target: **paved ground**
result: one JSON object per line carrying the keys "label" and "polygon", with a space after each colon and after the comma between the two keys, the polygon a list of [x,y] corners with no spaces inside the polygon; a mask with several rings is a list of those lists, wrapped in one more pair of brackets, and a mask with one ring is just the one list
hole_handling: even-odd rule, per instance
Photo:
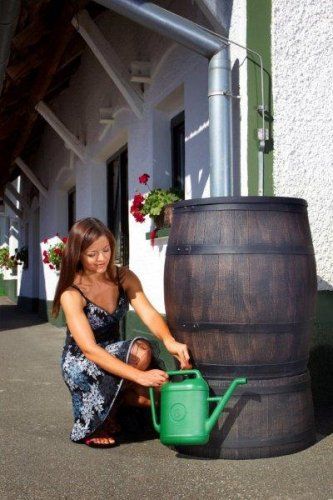
{"label": "paved ground", "polygon": [[163,500],[186,499],[313,499],[324,500],[333,499],[333,426],[332,410],[327,410],[318,421],[319,441],[311,448],[299,453],[277,458],[243,461],[216,460],[212,461],[182,458],[155,439],[138,442],[126,442],[113,449],[100,450],[72,444],[68,437],[72,422],[70,395],[61,378],[59,359],[64,337],[63,330],[41,322],[35,315],[22,312],[6,298],[0,297],[0,387],[0,499],[130,499],[154,499],[160,496]]}

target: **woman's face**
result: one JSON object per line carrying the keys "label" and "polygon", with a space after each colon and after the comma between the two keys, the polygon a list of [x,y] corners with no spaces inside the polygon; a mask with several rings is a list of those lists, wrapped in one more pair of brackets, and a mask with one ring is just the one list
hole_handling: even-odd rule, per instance
{"label": "woman's face", "polygon": [[81,262],[83,266],[84,270],[88,270],[97,273],[104,273],[110,260],[111,256],[111,250],[110,246],[109,241],[106,236],[101,236],[93,243],[83,252],[81,254]]}

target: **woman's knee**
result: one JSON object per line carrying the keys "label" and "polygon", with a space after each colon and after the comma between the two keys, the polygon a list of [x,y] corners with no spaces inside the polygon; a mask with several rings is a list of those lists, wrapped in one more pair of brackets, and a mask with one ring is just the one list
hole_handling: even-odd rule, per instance
{"label": "woman's knee", "polygon": [[148,368],[151,362],[152,356],[152,352],[151,347],[148,341],[140,340],[136,340],[133,345],[130,353],[129,364],[139,369],[144,370]]}

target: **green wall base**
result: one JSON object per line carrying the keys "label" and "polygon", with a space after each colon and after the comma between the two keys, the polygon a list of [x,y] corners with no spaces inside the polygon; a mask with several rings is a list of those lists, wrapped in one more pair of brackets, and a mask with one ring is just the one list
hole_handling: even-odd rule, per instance
{"label": "green wall base", "polygon": [[0,296],[6,296],[14,302],[17,303],[17,280],[15,279],[5,280],[3,279],[3,275],[0,275]]}
{"label": "green wall base", "polygon": [[3,274],[0,273],[0,296],[5,296],[6,294],[6,292],[3,278]]}

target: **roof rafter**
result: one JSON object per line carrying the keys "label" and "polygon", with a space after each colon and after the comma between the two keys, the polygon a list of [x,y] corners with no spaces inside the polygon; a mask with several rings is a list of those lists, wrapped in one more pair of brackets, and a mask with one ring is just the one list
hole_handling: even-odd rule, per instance
{"label": "roof rafter", "polygon": [[77,2],[75,6],[70,2],[63,0],[61,12],[54,25],[52,32],[51,42],[49,47],[48,54],[40,68],[31,92],[31,96],[29,100],[29,116],[19,140],[16,144],[12,154],[12,161],[14,161],[21,153],[29,137],[34,124],[38,116],[35,106],[43,99],[47,91],[60,62],[69,41],[74,31],[71,21],[77,10],[82,8],[87,2],[87,0],[81,0]]}

